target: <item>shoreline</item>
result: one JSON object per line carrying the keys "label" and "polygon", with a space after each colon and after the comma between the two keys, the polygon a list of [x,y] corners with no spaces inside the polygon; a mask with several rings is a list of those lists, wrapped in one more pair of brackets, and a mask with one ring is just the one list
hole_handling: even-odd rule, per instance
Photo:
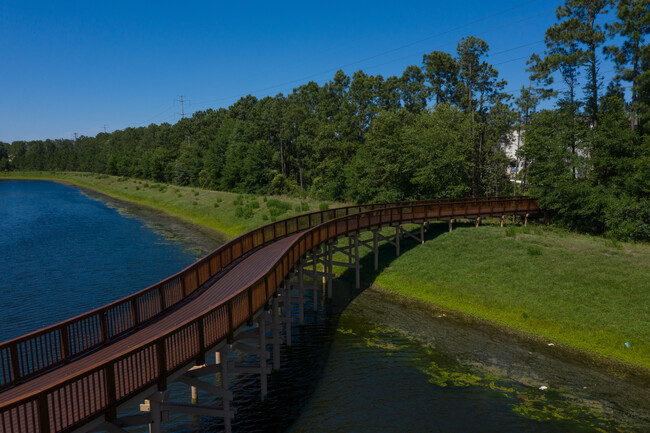
{"label": "shoreline", "polygon": [[[635,381],[645,387],[650,387],[650,370],[638,365],[625,362],[563,344],[556,343],[552,346],[548,346],[550,340],[542,336],[526,332],[485,319],[479,318],[457,310],[448,310],[435,304],[415,299],[381,287],[373,283],[368,288],[400,302],[417,306],[427,309],[432,313],[431,320],[435,320],[435,314],[445,314],[447,318],[454,321],[463,326],[477,326],[481,328],[489,329],[491,333],[501,335],[527,344],[531,344],[553,357],[601,371],[606,374],[615,376],[628,382]],[[99,191],[87,186],[52,177],[53,178],[23,179],[27,180],[38,180],[53,181],[77,188],[81,191],[90,195],[94,195],[104,202],[114,202],[128,211],[148,222],[153,222],[154,227],[159,225],[184,239],[190,243],[197,242],[207,235],[208,241],[199,247],[202,256],[213,249],[205,246],[211,242],[218,242],[222,243],[228,239],[226,235],[204,225],[186,220],[179,216],[170,213],[161,208],[136,202]],[[0,177],[0,181],[4,179],[11,180],[22,180],[18,178],[4,178]]]}
{"label": "shoreline", "polygon": [[419,310],[426,311],[430,316],[431,321],[441,320],[455,323],[459,327],[471,327],[491,336],[495,339],[507,341],[511,343],[528,346],[545,355],[560,361],[597,371],[646,388],[650,389],[650,371],[645,368],[596,354],[583,351],[561,343],[553,343],[545,337],[522,331],[464,313],[460,311],[446,309],[434,304],[411,298],[373,284],[366,289],[405,307],[414,307]]}

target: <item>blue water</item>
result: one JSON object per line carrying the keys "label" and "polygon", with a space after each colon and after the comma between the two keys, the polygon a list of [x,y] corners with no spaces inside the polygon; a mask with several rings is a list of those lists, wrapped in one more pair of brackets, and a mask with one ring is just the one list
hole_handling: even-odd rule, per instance
{"label": "blue water", "polygon": [[102,202],[85,195],[78,189],[57,183],[42,181],[13,181],[0,181],[0,341],[4,341],[61,321],[123,297],[154,283],[182,269],[197,258],[183,243],[168,240],[139,218],[126,215]]}

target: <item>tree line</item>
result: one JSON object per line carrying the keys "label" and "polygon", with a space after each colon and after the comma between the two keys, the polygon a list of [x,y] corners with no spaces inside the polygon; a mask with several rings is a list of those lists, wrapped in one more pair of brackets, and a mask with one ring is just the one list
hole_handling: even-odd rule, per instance
{"label": "tree line", "polygon": [[[248,94],[227,108],[201,110],[175,124],[164,123],[77,138],[0,144],[0,170],[75,170],[134,177],[177,184],[250,193],[301,195],[321,200],[365,202],[448,197],[530,194],[555,213],[555,223],[579,230],[605,233],[621,239],[650,240],[650,111],[650,50],[645,42],[650,24],[649,0],[567,0],[557,11],[557,23],[546,31],[544,52],[533,54],[527,64],[532,83],[514,96],[504,91],[506,83],[488,60],[489,44],[473,35],[461,39],[454,54],[438,51],[424,55],[420,65],[408,65],[400,76],[370,75],[360,70],[349,76],[340,70],[322,86],[313,81],[295,88],[292,93],[259,99]],[[599,70],[605,57],[613,62],[617,74],[611,82],[605,83]],[[518,136],[522,137],[515,161],[509,158],[504,149]],[[523,168],[511,175],[511,167]]]}

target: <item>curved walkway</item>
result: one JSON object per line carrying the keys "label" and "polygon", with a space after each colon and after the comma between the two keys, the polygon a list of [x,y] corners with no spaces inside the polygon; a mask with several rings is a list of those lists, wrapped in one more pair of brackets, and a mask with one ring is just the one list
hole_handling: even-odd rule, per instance
{"label": "curved walkway", "polygon": [[[510,197],[397,203],[349,207],[297,216],[252,231],[229,242],[180,273],[152,287],[105,307],[38,332],[0,345],[0,376],[6,389],[0,393],[0,432],[51,432],[70,431],[102,415],[110,416],[118,406],[146,388],[156,384],[164,390],[168,376],[191,363],[200,362],[207,349],[226,339],[231,340],[235,330],[252,318],[254,313],[265,306],[296,262],[310,250],[328,241],[353,233],[411,222],[506,215],[528,216],[539,212],[536,201],[525,197]],[[38,352],[31,342],[44,336],[54,335],[54,349]],[[80,323],[96,324],[96,329],[76,333]],[[49,363],[38,359],[44,353],[54,360]],[[27,362],[37,366],[30,370],[23,366]]]}

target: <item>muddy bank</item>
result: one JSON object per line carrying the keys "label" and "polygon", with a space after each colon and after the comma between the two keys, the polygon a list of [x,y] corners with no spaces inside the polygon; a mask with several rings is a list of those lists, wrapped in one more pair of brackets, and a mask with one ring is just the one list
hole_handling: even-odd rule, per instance
{"label": "muddy bank", "polygon": [[568,399],[583,407],[589,407],[605,417],[610,418],[637,431],[650,431],[650,389],[647,384],[647,377],[628,373],[625,378],[617,377],[602,366],[592,367],[584,356],[572,359],[572,351],[538,340],[506,331],[496,326],[469,319],[458,314],[438,309],[394,294],[372,286],[359,294],[348,306],[344,314],[353,315],[412,337],[481,375],[504,378],[534,389],[544,386],[550,391],[559,392]]}
{"label": "muddy bank", "polygon": [[198,257],[202,257],[229,240],[227,236],[204,226],[185,221],[154,208],[107,195],[86,187],[63,181],[54,181],[79,189],[85,196],[104,202],[109,206],[117,209],[122,214],[140,219],[159,233],[170,239],[182,242]]}

